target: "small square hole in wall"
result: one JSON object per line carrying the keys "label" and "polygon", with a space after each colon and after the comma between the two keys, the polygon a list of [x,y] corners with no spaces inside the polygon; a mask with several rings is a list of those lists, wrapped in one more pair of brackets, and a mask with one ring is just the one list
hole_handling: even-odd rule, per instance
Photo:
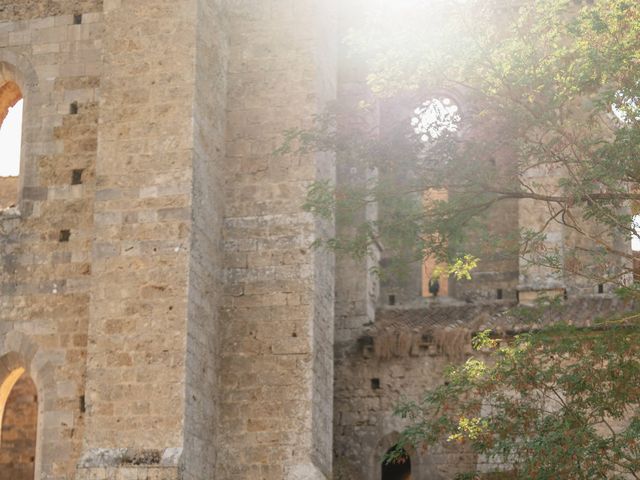
{"label": "small square hole in wall", "polygon": [[70,104],[70,108],[69,111],[71,115],[75,115],[78,114],[79,109],[78,102],[73,102]]}
{"label": "small square hole in wall", "polygon": [[79,185],[83,183],[82,180],[83,169],[73,169],[72,172],[71,184],[74,185]]}
{"label": "small square hole in wall", "polygon": [[396,296],[394,295],[389,295],[388,298],[388,304],[392,306],[396,304]]}
{"label": "small square hole in wall", "polygon": [[496,297],[498,300],[502,300],[503,298],[503,289],[497,289],[496,293]]}
{"label": "small square hole in wall", "polygon": [[59,234],[59,242],[68,242],[70,239],[71,234],[70,230],[64,229],[66,230],[61,230]]}
{"label": "small square hole in wall", "polygon": [[604,286],[603,284],[599,284],[598,287],[598,294],[603,294],[604,292]]}
{"label": "small square hole in wall", "polygon": [[372,390],[379,390],[381,387],[379,378],[372,378],[371,381],[371,386]]}
{"label": "small square hole in wall", "polygon": [[78,25],[82,23],[82,14],[74,14],[73,19],[73,23],[74,25]]}

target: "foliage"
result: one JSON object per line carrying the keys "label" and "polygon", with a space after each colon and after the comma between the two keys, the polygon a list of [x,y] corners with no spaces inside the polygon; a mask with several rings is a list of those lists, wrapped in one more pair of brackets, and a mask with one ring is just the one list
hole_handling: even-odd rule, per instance
{"label": "foliage", "polygon": [[[361,27],[353,30],[346,39],[354,57],[365,59],[369,68],[368,84],[384,105],[386,98],[414,100],[413,120],[386,125],[379,130],[369,128],[375,111],[369,101],[354,109],[336,104],[315,119],[314,129],[289,131],[283,152],[333,151],[341,161],[366,174],[363,180],[341,184],[317,183],[310,188],[306,210],[349,226],[326,245],[359,256],[369,255],[377,244],[404,261],[422,261],[426,253],[447,264],[450,273],[466,276],[485,251],[517,254],[523,263],[616,286],[622,299],[639,300],[638,284],[629,283],[633,256],[628,244],[640,234],[631,217],[640,202],[640,5],[636,0],[432,0],[398,0],[378,3]],[[487,331],[476,337],[477,355],[460,367],[449,369],[446,383],[427,395],[422,403],[407,403],[397,410],[409,423],[398,448],[441,441],[466,442],[489,460],[509,470],[508,479],[589,479],[640,478],[640,359],[640,331],[636,317],[629,317],[589,329],[558,325],[498,343]],[[526,202],[542,218],[512,235],[495,238],[487,232],[486,219],[492,209],[510,202]],[[549,240],[551,231],[573,236],[574,248],[559,248]],[[451,98],[461,109],[431,108],[430,98]],[[381,210],[376,218],[361,215],[372,204]],[[542,315],[545,305],[528,310],[530,315]],[[448,191],[447,199],[430,193]],[[472,471],[467,478],[482,476]]]}
{"label": "foliage", "polygon": [[[509,342],[499,342],[484,331],[475,338],[474,347],[485,355],[491,355],[491,364],[472,357],[464,365],[448,369],[445,384],[428,393],[421,403],[406,403],[398,407],[397,414],[410,420],[411,426],[404,431],[397,448],[424,443],[435,443],[444,438],[452,442],[467,442],[495,468],[509,470],[509,479],[569,479],[640,478],[640,331],[624,326],[608,328],[606,335],[599,335],[597,330],[583,330],[563,324],[546,330],[521,335]],[[482,478],[478,472],[471,472],[461,478]]]}
{"label": "foliage", "polygon": [[[370,88],[381,97],[399,97],[416,94],[414,117],[374,132],[367,128],[372,106],[365,103],[355,110],[336,105],[317,117],[315,129],[290,131],[283,151],[338,151],[339,159],[368,171],[375,180],[340,186],[322,182],[312,187],[306,209],[324,216],[337,215],[344,225],[362,224],[353,235],[332,240],[332,247],[363,255],[376,243],[408,261],[420,261],[427,252],[451,263],[467,253],[482,258],[482,252],[515,252],[524,263],[627,288],[633,261],[627,244],[640,233],[632,222],[633,205],[640,201],[640,163],[637,154],[640,143],[640,3],[629,0],[597,0],[586,2],[563,0],[510,1],[500,0],[400,0],[380,3],[361,28],[351,32],[347,40],[353,55],[368,60]],[[485,229],[486,218],[497,205],[527,200],[545,219],[497,239]],[[441,107],[429,116],[416,118],[429,108],[423,99],[445,95],[461,105],[453,115]],[[576,248],[563,251],[547,239],[554,228],[577,238]],[[365,223],[357,220],[357,212],[371,203],[380,206],[381,216]],[[428,192],[448,191],[447,201],[429,199]],[[455,128],[447,128],[461,117]]]}

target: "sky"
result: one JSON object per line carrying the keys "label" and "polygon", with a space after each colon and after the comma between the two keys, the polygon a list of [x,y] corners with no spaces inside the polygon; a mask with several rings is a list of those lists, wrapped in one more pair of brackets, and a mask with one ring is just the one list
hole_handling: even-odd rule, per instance
{"label": "sky", "polygon": [[0,131],[0,176],[19,176],[20,154],[21,139],[22,127],[22,116],[23,102],[21,99],[14,107],[10,109],[8,114],[1,126]]}

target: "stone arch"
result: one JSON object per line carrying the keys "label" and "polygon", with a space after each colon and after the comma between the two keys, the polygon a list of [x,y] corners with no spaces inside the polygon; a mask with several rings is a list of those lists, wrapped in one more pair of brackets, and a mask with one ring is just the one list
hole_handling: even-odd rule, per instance
{"label": "stone arch", "polygon": [[[379,171],[380,178],[392,185],[397,184],[400,191],[427,176],[429,166],[425,159],[436,160],[443,146],[459,144],[460,148],[457,160],[462,162],[462,171],[470,167],[493,174],[505,181],[513,181],[515,152],[495,141],[491,150],[471,153],[464,148],[465,142],[455,142],[456,137],[474,142],[501,135],[492,122],[484,121],[477,115],[483,106],[471,91],[445,85],[421,88],[382,100],[380,104],[380,136],[397,137],[399,132],[404,134],[403,138],[411,138],[413,155],[399,155],[389,172]],[[434,296],[470,301],[516,300],[520,272],[518,256],[505,240],[498,249],[488,250],[481,240],[483,233],[476,231],[464,238],[463,250],[481,259],[472,279],[459,279],[449,276],[437,259],[425,255],[422,262],[418,261],[419,253],[409,248],[403,250],[387,248],[380,254],[380,268],[383,274],[380,283],[380,297],[383,302],[392,305],[410,304],[427,298],[429,302],[438,301]],[[433,100],[447,98],[457,107],[458,123],[454,133],[450,131],[453,144],[422,140],[417,131],[406,131],[420,116],[413,116],[416,108]],[[509,199],[493,205],[476,215],[475,220],[484,224],[487,234],[498,238],[515,238],[519,231],[519,200]],[[417,212],[436,201],[447,201],[465,193],[460,189],[441,187],[405,195],[403,201]],[[392,268],[395,261],[404,267],[403,275],[394,275]],[[381,201],[377,220],[384,222],[387,211]],[[478,165],[464,164],[472,159]],[[397,125],[403,126],[400,130],[395,130]],[[439,240],[435,234],[432,239]]]}
{"label": "stone arch", "polygon": [[[421,88],[414,91],[404,92],[392,97],[381,100],[379,129],[381,138],[403,138],[405,142],[409,138],[419,138],[420,134],[415,129],[414,120],[418,118],[417,110],[427,103],[435,100],[440,101],[447,98],[458,108],[457,113],[461,118],[455,136],[465,136],[467,132],[464,120],[468,110],[463,93],[453,88]],[[380,284],[380,298],[391,305],[412,303],[426,297],[433,297],[428,280],[439,271],[443,271],[442,265],[426,258],[420,263],[414,256],[404,257],[396,251],[387,248],[381,252],[380,269],[385,274],[398,257],[404,264],[404,275],[383,275]],[[423,175],[422,156],[417,150],[415,155],[400,156],[393,164],[394,168],[387,172],[379,171],[379,178],[384,182],[399,185],[399,190],[411,185]],[[435,190],[422,194],[417,192],[405,200],[417,209],[423,207],[430,200],[446,200],[449,193],[445,190]],[[453,296],[453,289],[449,291],[449,283],[445,274],[440,274],[438,280],[439,286],[438,290],[440,297]],[[382,201],[377,212],[378,220],[384,221],[384,217],[388,214]],[[422,142],[422,147],[426,151],[434,146],[428,142]]]}
{"label": "stone arch", "polygon": [[34,480],[37,439],[38,399],[37,390],[35,384],[23,367],[16,367],[6,376],[5,380],[0,386],[0,480]]}
{"label": "stone arch", "polygon": [[[381,480],[411,480],[412,476],[412,468],[411,456],[408,454],[396,462],[382,462],[381,469]],[[394,448],[392,446],[389,451]]]}
{"label": "stone arch", "polygon": [[[20,378],[29,379],[33,384],[33,390],[37,399],[37,423],[35,429],[35,457],[33,478],[41,478],[42,459],[44,406],[46,402],[55,400],[56,394],[53,366],[44,359],[44,355],[39,350],[38,345],[25,334],[14,330],[0,336],[0,386],[8,386],[9,382],[13,382],[14,386],[20,382]],[[20,391],[29,393],[30,387],[24,386]],[[0,436],[0,449],[2,440]]]}
{"label": "stone arch", "polygon": [[[374,475],[370,477],[376,480],[386,480],[387,477],[383,477],[384,471],[382,459],[387,452],[399,442],[400,436],[398,432],[394,431],[384,436],[378,443],[375,449],[371,462],[370,472]],[[402,480],[406,480],[422,478],[420,475],[420,462],[416,450],[413,448],[405,448],[409,458],[410,472],[410,476],[402,478]]]}
{"label": "stone arch", "polygon": [[23,56],[9,49],[0,49],[0,85],[9,82],[15,82],[25,96],[31,96],[36,90],[39,83],[38,76],[31,63]]}
{"label": "stone arch", "polygon": [[8,113],[10,108],[16,105],[23,97],[22,92],[18,84],[13,81],[7,81],[0,85],[0,128]]}
{"label": "stone arch", "polygon": [[[0,128],[8,113],[10,108],[16,105],[20,100],[24,100],[22,119],[23,131],[28,122],[28,106],[36,91],[38,83],[38,77],[30,62],[23,56],[8,49],[0,49]],[[25,151],[22,147],[19,169],[20,177],[1,177],[0,192],[0,209],[17,206],[20,199],[21,186],[24,182],[24,165]],[[22,146],[26,145],[23,137]]]}

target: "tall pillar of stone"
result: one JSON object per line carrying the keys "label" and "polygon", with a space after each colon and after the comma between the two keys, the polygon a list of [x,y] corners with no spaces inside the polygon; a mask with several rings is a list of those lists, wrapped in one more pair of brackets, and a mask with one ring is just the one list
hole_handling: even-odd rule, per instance
{"label": "tall pillar of stone", "polygon": [[[354,406],[350,394],[354,387],[353,364],[351,360],[359,347],[357,340],[374,322],[380,293],[379,277],[376,273],[381,253],[374,245],[370,256],[360,259],[344,253],[336,256],[336,314],[334,396],[334,473],[340,478],[350,478],[346,465],[357,463],[362,453],[362,445],[353,441],[354,435],[349,423],[355,417],[352,410]],[[338,129],[342,132],[357,135],[379,135],[380,108],[366,81],[367,69],[363,59],[350,55],[347,47],[343,46],[339,51],[338,80],[338,108],[355,113],[355,122],[348,116],[339,117]],[[339,189],[359,189],[376,181],[377,172],[371,169],[363,162],[338,154],[337,163],[337,184]],[[350,211],[346,218],[339,218],[336,227],[338,237],[354,238],[357,227],[365,222],[378,220],[378,204],[371,203],[363,207]],[[339,14],[339,37],[344,38],[350,29],[358,26],[358,19],[366,18],[367,4],[360,0],[341,3]]]}
{"label": "tall pillar of stone", "polygon": [[226,281],[220,326],[222,333],[220,376],[221,416],[217,471],[219,479],[307,480],[328,478],[331,473],[333,355],[333,258],[329,253],[311,248],[312,241],[320,235],[331,234],[331,226],[319,222],[302,210],[307,188],[313,181],[334,178],[334,159],[323,155],[274,155],[286,129],[309,126],[309,119],[335,97],[335,35],[331,1],[242,0],[229,3],[230,41],[226,176],[226,212],[224,229]]}
{"label": "tall pillar of stone", "polygon": [[[340,344],[353,345],[353,341],[361,334],[364,326],[374,321],[375,311],[379,293],[379,280],[374,271],[378,264],[379,250],[373,245],[371,255],[363,259],[356,259],[348,254],[339,254],[336,264],[336,354],[340,355]],[[338,78],[338,104],[339,114],[337,127],[341,133],[376,137],[379,133],[380,115],[378,101],[372,93],[367,83],[367,69],[363,59],[351,55],[348,48],[343,44],[339,51]],[[339,189],[360,189],[375,182],[378,173],[366,164],[367,159],[351,159],[344,155],[337,158],[337,185]],[[354,238],[357,228],[365,222],[377,220],[378,212],[377,204],[371,203],[350,213],[343,218],[339,218],[336,225],[338,237]],[[346,38],[350,29],[358,26],[358,19],[366,18],[367,3],[359,0],[341,3],[339,11],[339,38]]]}
{"label": "tall pillar of stone", "polygon": [[109,0],[104,2],[103,70],[97,156],[91,298],[86,380],[87,426],[84,437],[84,451],[76,478],[113,478],[118,475],[145,475],[162,468],[161,478],[212,479],[215,460],[216,368],[215,360],[217,295],[220,288],[219,259],[222,210],[219,164],[224,152],[224,118],[226,90],[226,27],[219,2],[200,0]]}
{"label": "tall pillar of stone", "polygon": [[[518,204],[519,226],[521,232],[526,235],[537,232],[543,236],[535,248],[519,259],[519,284],[518,288],[520,301],[524,303],[531,303],[542,295],[551,297],[561,294],[566,286],[562,273],[546,266],[546,258],[555,259],[562,264],[564,255],[564,229],[559,222],[549,219],[553,214],[545,202],[528,199],[521,199]],[[556,195],[561,193],[559,182],[562,172],[551,171],[546,166],[529,169],[523,181],[537,186],[541,194]]]}
{"label": "tall pillar of stone", "polygon": [[227,22],[223,0],[197,0],[196,37],[193,116],[193,142],[191,236],[190,242],[187,343],[185,371],[185,389],[184,451],[182,456],[183,480],[214,479],[218,447],[217,427],[219,408],[219,353],[220,333],[218,323],[218,308],[221,300],[224,270],[223,266],[224,164],[225,160],[228,46]]}

